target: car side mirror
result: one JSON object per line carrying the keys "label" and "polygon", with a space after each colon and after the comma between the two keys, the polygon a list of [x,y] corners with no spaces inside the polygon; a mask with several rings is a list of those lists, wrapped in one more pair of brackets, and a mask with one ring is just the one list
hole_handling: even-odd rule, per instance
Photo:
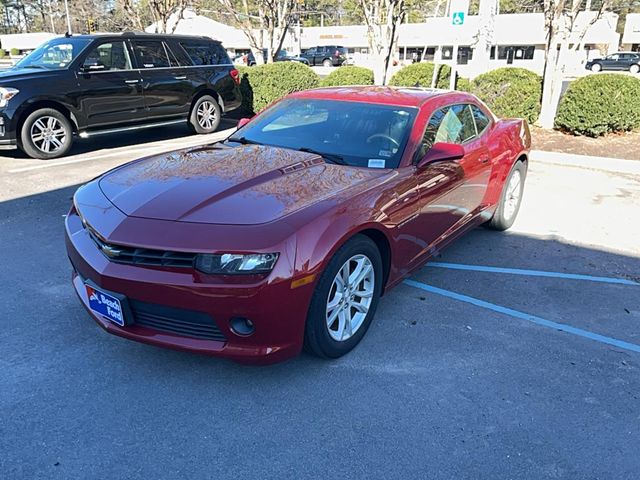
{"label": "car side mirror", "polygon": [[251,118],[242,118],[238,121],[237,128],[239,129],[251,121]]}
{"label": "car side mirror", "polygon": [[438,142],[433,145],[425,155],[417,164],[418,169],[422,168],[429,164],[439,161],[451,161],[458,160],[464,157],[465,153],[464,147],[462,145],[449,143]]}

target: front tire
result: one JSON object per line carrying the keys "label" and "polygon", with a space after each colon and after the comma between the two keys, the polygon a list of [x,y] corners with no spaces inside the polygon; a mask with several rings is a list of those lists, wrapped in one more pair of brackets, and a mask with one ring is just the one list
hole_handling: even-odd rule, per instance
{"label": "front tire", "polygon": [[363,235],[357,235],[344,244],[333,256],[319,280],[312,298],[305,327],[305,349],[314,355],[324,358],[337,358],[351,351],[363,338],[375,314],[382,289],[382,259],[376,244],[369,238]]}
{"label": "front tire", "polygon": [[60,111],[50,108],[43,108],[33,112],[25,119],[20,132],[21,147],[24,152],[32,158],[41,159],[51,159],[63,156],[69,151],[73,142],[73,130],[70,121]]}
{"label": "front tire", "polygon": [[189,122],[194,131],[199,134],[208,134],[216,131],[220,123],[222,114],[220,106],[214,98],[208,95],[203,95],[202,97],[198,98],[193,107],[190,115]]}
{"label": "front tire", "polygon": [[487,223],[487,227],[496,230],[502,231],[506,230],[512,226],[518,214],[522,199],[526,174],[526,167],[523,161],[517,161],[506,180],[503,189],[498,206],[491,220]]}
{"label": "front tire", "polygon": [[601,65],[596,63],[591,66],[591,71],[597,73],[601,71],[602,70],[602,66]]}

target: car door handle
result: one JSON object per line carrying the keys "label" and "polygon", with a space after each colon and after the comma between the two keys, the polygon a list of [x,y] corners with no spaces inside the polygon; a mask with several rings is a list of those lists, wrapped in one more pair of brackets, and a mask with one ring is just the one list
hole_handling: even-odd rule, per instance
{"label": "car door handle", "polygon": [[177,80],[186,80],[187,78],[186,74],[185,76],[175,76],[174,78]]}
{"label": "car door handle", "polygon": [[479,160],[482,164],[486,164],[489,163],[490,159],[489,155],[482,155]]}
{"label": "car door handle", "polygon": [[125,80],[125,83],[128,84],[135,84],[139,82],[141,80],[136,79],[134,80]]}

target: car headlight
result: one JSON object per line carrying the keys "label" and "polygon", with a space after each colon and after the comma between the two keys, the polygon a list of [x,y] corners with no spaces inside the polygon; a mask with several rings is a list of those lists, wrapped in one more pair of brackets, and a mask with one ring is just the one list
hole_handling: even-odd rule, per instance
{"label": "car headlight", "polygon": [[195,267],[198,270],[208,274],[261,274],[270,272],[273,268],[278,258],[278,253],[254,254],[234,254],[226,253],[224,254],[200,254],[196,256]]}
{"label": "car headlight", "polygon": [[19,90],[15,89],[16,88],[4,87],[0,87],[0,107],[3,107],[7,105],[8,101],[19,93]]}

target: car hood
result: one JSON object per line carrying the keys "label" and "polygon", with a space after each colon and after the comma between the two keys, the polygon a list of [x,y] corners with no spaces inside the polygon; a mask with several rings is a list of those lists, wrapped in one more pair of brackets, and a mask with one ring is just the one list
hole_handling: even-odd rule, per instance
{"label": "car hood", "polygon": [[317,155],[276,147],[253,145],[234,147],[215,145],[195,149],[179,151],[143,159],[116,169],[104,175],[98,182],[102,192],[119,209],[127,216],[196,223],[249,225],[271,222],[299,210],[333,198],[347,189],[358,186],[365,187],[367,182],[375,183],[375,179],[385,175],[386,171],[329,164]]}
{"label": "car hood", "polygon": [[[0,71],[0,85],[7,85],[7,82],[18,80],[26,80],[34,78],[38,78],[40,79],[47,76],[53,76],[56,74],[51,71],[39,69],[26,68],[16,69],[11,68],[11,69]],[[59,70],[58,73],[59,76]]]}

